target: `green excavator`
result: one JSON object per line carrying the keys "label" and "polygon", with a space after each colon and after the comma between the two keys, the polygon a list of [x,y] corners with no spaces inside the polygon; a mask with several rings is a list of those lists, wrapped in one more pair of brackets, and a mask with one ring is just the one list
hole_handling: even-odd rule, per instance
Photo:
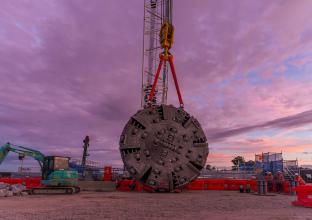
{"label": "green excavator", "polygon": [[19,159],[23,159],[26,156],[34,158],[39,164],[41,168],[41,181],[42,187],[39,187],[31,189],[31,194],[70,194],[77,193],[81,190],[78,185],[78,171],[70,170],[69,166],[69,162],[70,158],[61,156],[46,156],[39,151],[29,148],[8,143],[0,147],[0,166],[10,151],[19,154]]}

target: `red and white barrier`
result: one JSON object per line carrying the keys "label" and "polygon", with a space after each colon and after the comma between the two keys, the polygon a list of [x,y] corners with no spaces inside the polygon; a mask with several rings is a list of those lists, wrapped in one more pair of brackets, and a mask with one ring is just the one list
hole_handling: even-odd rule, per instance
{"label": "red and white barrier", "polygon": [[300,206],[312,208],[312,185],[299,185],[294,189],[296,192],[297,196],[297,200],[292,202],[292,204],[296,206]]}

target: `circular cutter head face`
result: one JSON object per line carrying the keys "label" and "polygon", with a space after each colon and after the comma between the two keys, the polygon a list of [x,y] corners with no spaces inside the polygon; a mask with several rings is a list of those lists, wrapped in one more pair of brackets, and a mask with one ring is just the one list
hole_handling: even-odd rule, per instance
{"label": "circular cutter head face", "polygon": [[190,182],[199,176],[200,172],[205,165],[208,154],[208,144],[204,133],[198,121],[181,108],[177,108],[171,105],[162,105],[160,106],[152,106],[139,111],[130,118],[124,129],[120,138],[120,151],[122,159],[131,176],[148,186],[153,190],[158,191],[173,191],[182,187]]}

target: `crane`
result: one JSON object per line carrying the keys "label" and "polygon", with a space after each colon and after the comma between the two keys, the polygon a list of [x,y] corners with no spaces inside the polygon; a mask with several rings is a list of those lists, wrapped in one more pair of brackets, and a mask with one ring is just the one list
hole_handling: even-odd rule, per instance
{"label": "crane", "polygon": [[86,174],[86,162],[88,155],[89,157],[88,151],[89,143],[90,139],[88,135],[87,135],[83,141],[84,145],[83,146],[83,153],[81,165],[82,169],[82,175],[83,179],[85,178]]}
{"label": "crane", "polygon": [[0,148],[0,165],[5,159],[9,152],[13,152],[18,154],[20,159],[25,157],[25,156],[34,158],[40,165],[42,178],[41,182],[44,187],[33,188],[32,191],[33,194],[65,193],[66,194],[78,193],[81,190],[78,186],[78,175],[77,171],[73,171],[69,169],[69,162],[70,158],[61,156],[46,156],[39,151],[29,148],[9,143],[7,143]]}
{"label": "crane", "polygon": [[[174,39],[174,27],[172,24],[172,0],[144,0],[144,29],[142,83],[141,108],[138,112],[131,117],[125,126],[120,137],[120,153],[126,169],[132,177],[144,184],[152,191],[163,191],[172,192],[180,189],[185,185],[197,178],[205,164],[209,152],[207,139],[199,122],[192,116],[184,110],[184,105],[181,94],[173,61],[173,56],[170,50],[172,48]],[[173,78],[180,106],[176,107],[172,105],[167,105],[168,76],[169,68]]]}
{"label": "crane", "polygon": [[[169,51],[173,44],[173,40],[174,28],[172,24],[172,0],[144,0],[144,16],[143,39],[143,52],[142,75],[142,84],[141,107],[147,107],[151,105],[156,105],[167,104],[168,80],[168,67],[167,62],[169,62],[181,107],[183,107],[183,102],[176,75],[173,63],[173,57]],[[161,69],[162,67],[162,76],[160,76]]]}

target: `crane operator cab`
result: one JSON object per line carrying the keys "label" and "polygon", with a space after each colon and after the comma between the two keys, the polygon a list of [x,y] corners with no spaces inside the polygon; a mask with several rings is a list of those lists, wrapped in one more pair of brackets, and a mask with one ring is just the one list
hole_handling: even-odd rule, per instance
{"label": "crane operator cab", "polygon": [[77,181],[78,177],[77,171],[74,171],[70,170],[69,166],[69,162],[70,158],[68,157],[52,156],[46,156],[44,159],[42,169],[42,183],[47,186],[73,186],[77,185]]}

